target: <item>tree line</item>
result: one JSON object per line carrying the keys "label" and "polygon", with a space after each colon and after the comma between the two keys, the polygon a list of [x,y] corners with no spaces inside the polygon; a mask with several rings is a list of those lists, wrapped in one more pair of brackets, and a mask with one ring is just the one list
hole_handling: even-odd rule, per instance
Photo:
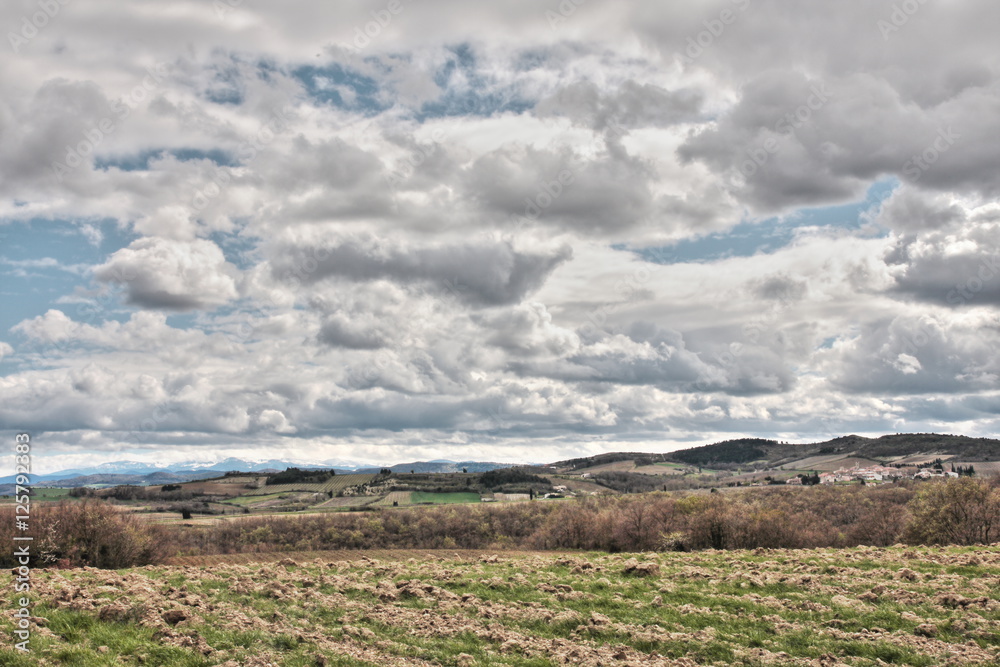
{"label": "tree line", "polygon": [[[223,521],[196,531],[153,525],[96,499],[38,506],[32,522],[41,563],[117,567],[159,562],[168,556],[228,553],[350,549],[432,549],[436,548],[634,551],[888,546],[901,542],[912,544],[989,544],[1000,540],[1000,489],[997,482],[965,477],[926,483],[904,483],[882,486],[818,486],[793,490],[779,486],[705,494],[655,493],[636,495],[591,497],[562,502],[527,502],[496,505],[456,505],[420,508],[385,509],[372,512],[253,517],[238,521]],[[13,539],[13,508],[0,509],[0,541]],[[0,552],[0,564],[11,566],[11,555]]]}

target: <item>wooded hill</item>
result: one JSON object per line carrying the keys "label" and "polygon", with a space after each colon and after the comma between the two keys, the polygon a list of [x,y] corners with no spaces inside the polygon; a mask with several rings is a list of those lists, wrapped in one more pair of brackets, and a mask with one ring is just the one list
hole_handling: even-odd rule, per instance
{"label": "wooded hill", "polygon": [[708,468],[727,468],[752,464],[762,468],[773,468],[810,457],[842,455],[885,461],[926,454],[940,454],[968,462],[989,461],[1000,461],[1000,440],[941,434],[893,434],[875,438],[849,435],[818,443],[796,444],[756,438],[735,439],[663,454],[633,453],[611,453],[563,461],[551,465],[567,472],[621,461],[634,460],[637,466],[663,462],[684,464]]}

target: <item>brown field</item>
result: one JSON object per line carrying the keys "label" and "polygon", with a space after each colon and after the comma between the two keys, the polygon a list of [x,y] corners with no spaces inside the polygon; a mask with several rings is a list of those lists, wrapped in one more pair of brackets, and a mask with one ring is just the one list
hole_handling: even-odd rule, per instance
{"label": "brown field", "polygon": [[[990,477],[1000,475],[1000,462],[959,462],[955,461],[954,466],[965,466],[963,467],[973,466],[978,477]],[[952,462],[949,461],[946,467],[950,466]]]}
{"label": "brown field", "polygon": [[930,453],[930,454],[915,455],[894,460],[891,462],[906,465],[916,465],[933,462],[937,459],[941,459],[943,461],[949,461],[955,458],[953,455],[945,454]]}
{"label": "brown field", "polygon": [[377,500],[377,496],[351,496],[347,497],[333,498],[317,505],[313,509],[318,509],[360,507],[370,504]]}
{"label": "brown field", "polygon": [[[182,484],[182,489],[191,493],[200,494],[233,497],[247,493],[250,490],[245,487],[252,481],[252,478],[246,477],[234,477],[219,480],[188,482]],[[162,492],[162,486],[151,486],[147,489],[153,492]]]}
{"label": "brown field", "polygon": [[[348,667],[554,667],[694,667],[698,666],[879,667],[887,664],[920,666],[1000,665],[1000,546],[975,548],[874,548],[626,554],[429,550],[322,552],[175,559],[172,564],[120,570],[72,569],[33,572],[32,652],[21,656],[8,645],[0,647],[0,664],[9,667],[42,665],[194,667],[307,667],[317,665]],[[0,616],[0,633],[11,636],[12,617]],[[1,573],[0,585],[10,591],[11,574]]]}
{"label": "brown field", "polygon": [[[643,474],[659,476],[677,476],[685,474],[683,469],[665,465],[652,464],[650,465],[635,467],[632,472]],[[694,467],[695,472],[698,467]]]}
{"label": "brown field", "polygon": [[879,464],[874,460],[865,458],[839,455],[832,455],[828,456],[821,456],[811,457],[783,465],[780,469],[787,470],[804,470],[822,472],[832,472],[844,468],[852,468],[856,465],[860,467],[864,467]]}
{"label": "brown field", "polygon": [[578,469],[573,471],[574,476],[586,473],[592,474],[602,472],[633,472],[636,468],[634,461],[629,460],[625,460]]}

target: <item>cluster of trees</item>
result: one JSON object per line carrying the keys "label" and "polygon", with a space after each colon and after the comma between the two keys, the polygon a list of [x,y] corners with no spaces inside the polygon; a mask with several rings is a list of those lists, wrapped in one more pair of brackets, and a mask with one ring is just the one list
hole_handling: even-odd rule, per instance
{"label": "cluster of trees", "polygon": [[592,474],[591,480],[610,489],[625,493],[640,493],[667,490],[663,477],[619,471],[609,471]]}
{"label": "cluster of trees", "polygon": [[552,485],[546,478],[530,473],[520,468],[500,468],[480,474],[478,484],[483,491],[492,492],[523,493],[551,491]]}
{"label": "cluster of trees", "polygon": [[1000,541],[1000,490],[983,481],[965,478],[932,483],[868,487],[817,486],[793,491],[779,487],[742,492],[685,495],[661,494],[592,497],[564,503],[520,503],[497,506],[461,505],[302,517],[263,517],[234,523],[224,522],[201,531],[183,533],[177,541],[190,554],[286,550],[412,548],[501,548],[602,550],[611,552],[657,550],[843,547],[862,545],[887,546],[903,541],[916,544],[973,544]]}
{"label": "cluster of trees", "polygon": [[205,494],[201,492],[194,492],[186,490],[180,484],[168,484],[160,488],[129,485],[120,485],[108,488],[98,489],[83,487],[74,488],[69,490],[68,495],[75,498],[83,498],[106,499],[121,501],[186,501]]}
{"label": "cluster of trees", "polygon": [[[87,499],[56,504],[33,504],[29,532],[16,534],[32,536],[32,566],[88,566],[113,569],[159,563],[168,555],[167,546],[172,538],[164,528],[146,521],[129,512],[124,512],[101,500]],[[7,544],[14,544],[15,523],[13,506],[0,510],[0,540]],[[13,567],[17,565],[13,549],[0,550],[0,567]]]}
{"label": "cluster of trees", "polygon": [[295,467],[291,467],[283,471],[269,476],[264,484],[269,485],[289,484],[308,483],[323,483],[335,476],[335,471],[327,469],[321,470],[303,470]]}
{"label": "cluster of trees", "polygon": [[776,445],[776,441],[756,438],[744,438],[712,444],[672,453],[670,457],[674,460],[692,465],[720,468],[726,465],[743,464],[757,460],[767,458],[767,451],[764,447]]}
{"label": "cluster of trees", "polygon": [[[96,500],[39,506],[31,521],[43,561],[114,568],[156,562],[166,555],[338,549],[429,548],[461,548],[568,549],[620,551],[887,546],[900,542],[916,544],[986,544],[1000,541],[1000,488],[994,483],[965,477],[922,484],[904,483],[887,486],[817,486],[793,491],[782,487],[724,493],[679,495],[658,493],[629,496],[605,496],[558,503],[527,502],[498,505],[456,505],[359,513],[321,514],[292,517],[263,517],[220,523],[196,531],[157,527]],[[12,542],[15,524],[12,507],[0,510],[0,541]],[[12,555],[0,553],[0,564],[9,563]],[[170,544],[173,554],[165,554],[160,545]]]}

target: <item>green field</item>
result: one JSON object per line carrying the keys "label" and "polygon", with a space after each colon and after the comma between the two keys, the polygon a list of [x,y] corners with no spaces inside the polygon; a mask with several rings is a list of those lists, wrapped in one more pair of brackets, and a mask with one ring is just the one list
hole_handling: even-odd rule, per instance
{"label": "green field", "polygon": [[[32,488],[30,496],[32,501],[47,501],[70,500],[75,499],[69,493],[70,489],[64,488],[40,488],[36,487]],[[8,502],[14,503],[14,494],[0,497],[0,503]]]}
{"label": "green field", "polygon": [[468,492],[456,492],[444,493],[413,491],[410,497],[410,503],[415,504],[454,504],[477,503],[481,502],[481,498],[478,493]]}
{"label": "green field", "polygon": [[[879,548],[739,551],[635,555],[384,551],[184,558],[184,565],[106,571],[91,569],[35,570],[32,581],[34,624],[30,654],[15,653],[8,639],[0,649],[0,665],[22,667],[37,665],[199,667],[230,665],[301,667],[313,665],[408,665],[545,667],[564,664],[617,666],[776,665],[877,667],[883,665],[1000,665],[1000,547],[974,548]],[[3,571],[0,578],[9,609],[13,609],[12,574]],[[12,637],[13,616],[0,615],[0,634]]]}
{"label": "green field", "polygon": [[273,493],[297,491],[304,492],[319,492],[328,493],[332,491],[335,495],[344,489],[369,482],[376,477],[372,474],[347,474],[343,475],[336,475],[324,483],[297,483],[270,485],[249,491],[243,495],[251,496],[256,495],[268,495]]}
{"label": "green field", "polygon": [[273,494],[261,495],[244,495],[222,501],[225,504],[237,505],[243,507],[265,502],[272,500],[280,499],[286,493],[271,493]]}

